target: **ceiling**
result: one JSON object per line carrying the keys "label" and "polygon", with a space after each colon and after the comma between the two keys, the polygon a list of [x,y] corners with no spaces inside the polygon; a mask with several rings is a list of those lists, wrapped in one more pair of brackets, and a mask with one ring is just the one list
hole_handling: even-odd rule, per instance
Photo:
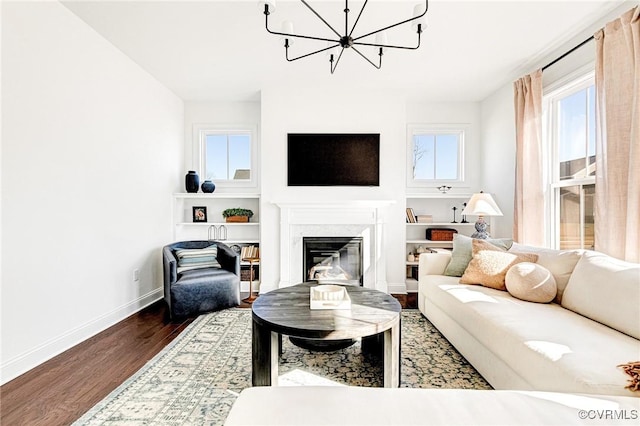
{"label": "ceiling", "polygon": [[[352,51],[346,51],[334,75],[330,74],[328,57],[323,53],[291,63],[285,61],[283,43],[279,37],[265,32],[263,13],[256,0],[238,1],[98,1],[63,1],[64,5],[163,84],[185,101],[236,101],[258,100],[263,88],[330,88],[341,94],[352,88],[363,90],[387,90],[404,94],[410,99],[434,101],[480,101],[499,88],[539,66],[556,50],[622,4],[619,0],[577,0],[559,1],[539,0],[481,1],[433,0],[429,2],[428,25],[422,36],[422,44],[418,51],[389,50],[384,54],[382,70],[377,70]],[[363,14],[356,33],[383,27],[408,18],[419,1],[379,1],[371,0]],[[278,1],[276,10],[270,17],[270,28],[278,31],[283,20],[293,20],[296,33],[330,36],[326,27],[299,1]],[[308,1],[336,29],[344,26],[343,1]],[[388,43],[415,44],[415,35],[408,24],[388,32]],[[306,42],[302,40],[292,45],[291,54],[296,55],[327,46],[324,42]],[[362,1],[350,1],[352,23],[361,6]],[[362,50],[377,58],[372,48]]]}

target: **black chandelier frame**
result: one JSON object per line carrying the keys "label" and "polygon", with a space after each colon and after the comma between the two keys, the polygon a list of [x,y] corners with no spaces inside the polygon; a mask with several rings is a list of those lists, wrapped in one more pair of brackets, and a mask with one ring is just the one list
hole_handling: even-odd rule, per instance
{"label": "black chandelier frame", "polygon": [[[419,15],[357,37],[353,36],[354,31],[369,1],[365,0],[351,29],[349,31],[349,11],[348,0],[345,0],[344,14],[345,14],[344,24],[345,30],[343,36],[331,25],[315,10],[309,4],[306,0],[300,1],[334,33],[337,35],[338,39],[286,33],[275,31],[269,29],[269,16],[271,13],[268,2],[264,2],[265,28],[271,34],[277,35],[285,37],[284,43],[286,60],[292,62],[339,47],[342,47],[336,60],[333,53],[330,54],[330,66],[331,74],[334,73],[343,54],[345,49],[350,48],[369,63],[377,69],[381,69],[383,52],[385,48],[412,50],[416,50],[420,47],[422,28],[422,23],[418,23],[417,28],[417,46],[404,46],[364,42],[360,40],[395,27],[420,19],[426,15],[429,7],[428,0],[425,0],[425,4],[424,11]],[[289,37],[320,41],[324,41],[330,43],[327,47],[320,49],[292,58],[289,57]],[[375,63],[354,46],[370,46],[379,48],[378,54],[379,58],[378,64]]]}

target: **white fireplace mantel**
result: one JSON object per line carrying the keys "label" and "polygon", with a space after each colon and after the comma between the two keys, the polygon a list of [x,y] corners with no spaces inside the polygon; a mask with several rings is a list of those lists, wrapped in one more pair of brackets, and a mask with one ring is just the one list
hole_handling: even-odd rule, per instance
{"label": "white fireplace mantel", "polygon": [[338,237],[359,236],[363,238],[363,279],[364,286],[387,292],[385,257],[382,249],[384,237],[385,208],[396,202],[393,200],[349,200],[336,202],[317,201],[303,202],[272,202],[280,208],[280,288],[296,284],[303,280],[302,263],[302,238],[306,236],[320,237],[325,236],[334,236]]}

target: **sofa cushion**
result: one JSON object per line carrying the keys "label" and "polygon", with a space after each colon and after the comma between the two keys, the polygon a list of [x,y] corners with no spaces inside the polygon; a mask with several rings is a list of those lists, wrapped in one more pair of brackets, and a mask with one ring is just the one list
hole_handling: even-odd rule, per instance
{"label": "sofa cushion", "polygon": [[557,287],[557,294],[555,300],[557,303],[561,303],[564,291],[571,275],[584,250],[557,250],[520,244],[515,241],[509,250],[521,253],[534,253],[538,255],[537,263],[550,271],[555,279]]}
{"label": "sofa cushion", "polygon": [[562,302],[562,306],[573,311],[634,337],[640,340],[640,265],[616,259],[602,253],[586,251],[577,264],[566,287]]}
{"label": "sofa cushion", "polygon": [[524,262],[535,262],[537,259],[537,255],[528,253],[522,254],[507,251],[483,240],[477,239],[472,240],[473,255],[472,259],[460,280],[460,283],[469,284],[479,284],[484,286],[501,290],[506,290],[505,281],[505,276],[510,267],[517,263]]}
{"label": "sofa cushion", "polygon": [[[462,276],[472,258],[472,238],[464,235],[454,234],[453,241],[453,249],[451,259],[443,275],[460,277]],[[508,250],[513,243],[513,239],[486,239],[485,241],[489,242],[494,245]]]}
{"label": "sofa cushion", "polygon": [[563,308],[556,303],[544,304],[527,302],[512,297],[509,293],[485,287],[461,284],[453,284],[450,277],[436,276],[426,276],[420,283],[420,291],[428,296],[429,302],[447,314],[449,319],[456,322],[480,344],[489,350],[499,359],[518,370],[519,375],[536,390],[631,396],[638,395],[625,388],[628,376],[617,366],[630,361],[640,359],[640,342],[636,339]]}
{"label": "sofa cushion", "polygon": [[505,279],[505,284],[508,292],[513,296],[519,299],[532,302],[543,303],[549,303],[555,298],[557,291],[556,280],[549,270],[536,263],[523,262],[514,265],[508,270]]}
{"label": "sofa cushion", "polygon": [[221,267],[217,260],[217,244],[213,244],[209,246],[199,249],[176,249],[175,253],[178,260],[177,271],[179,273],[189,270],[205,268],[219,268]]}

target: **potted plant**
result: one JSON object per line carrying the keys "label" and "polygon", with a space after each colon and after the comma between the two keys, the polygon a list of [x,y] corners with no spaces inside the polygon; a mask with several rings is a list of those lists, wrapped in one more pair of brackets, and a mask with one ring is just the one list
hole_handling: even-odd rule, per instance
{"label": "potted plant", "polygon": [[254,213],[250,209],[238,208],[230,208],[223,211],[222,214],[226,221],[227,222],[249,222],[249,218],[253,216]]}

